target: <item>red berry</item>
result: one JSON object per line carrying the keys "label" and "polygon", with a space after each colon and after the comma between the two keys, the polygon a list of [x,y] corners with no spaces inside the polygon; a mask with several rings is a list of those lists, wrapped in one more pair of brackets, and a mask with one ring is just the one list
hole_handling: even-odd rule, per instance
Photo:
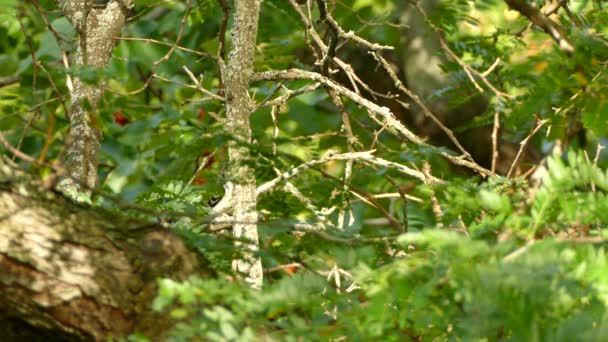
{"label": "red berry", "polygon": [[197,118],[200,120],[201,120],[205,117],[206,113],[206,112],[204,108],[200,108],[198,112]]}
{"label": "red berry", "polygon": [[130,122],[130,120],[128,117],[124,116],[122,110],[119,110],[114,113],[113,112],[114,122],[121,126],[124,126]]}
{"label": "red berry", "polygon": [[[211,156],[207,161],[203,167],[204,169],[209,167],[214,164],[216,160],[215,160],[214,156]],[[211,151],[208,150],[204,150],[202,156],[203,158],[207,157],[211,155]]]}
{"label": "red berry", "polygon": [[197,178],[196,178],[193,183],[197,185],[203,185],[207,184],[207,180],[201,177]]}

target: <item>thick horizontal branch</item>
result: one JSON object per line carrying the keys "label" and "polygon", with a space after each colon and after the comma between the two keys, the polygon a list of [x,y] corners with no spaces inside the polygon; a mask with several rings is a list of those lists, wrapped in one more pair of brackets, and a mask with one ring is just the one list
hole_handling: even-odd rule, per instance
{"label": "thick horizontal branch", "polygon": [[9,162],[0,158],[0,269],[0,337],[5,332],[4,325],[17,320],[32,329],[52,331],[54,335],[67,335],[74,340],[103,341],[125,337],[137,330],[160,341],[173,323],[150,309],[151,302],[156,295],[156,279],[160,277],[183,279],[192,274],[210,274],[204,261],[195,253],[189,250],[180,238],[160,225],[118,216],[100,209],[76,204],[57,192],[47,191],[43,186],[16,172]]}

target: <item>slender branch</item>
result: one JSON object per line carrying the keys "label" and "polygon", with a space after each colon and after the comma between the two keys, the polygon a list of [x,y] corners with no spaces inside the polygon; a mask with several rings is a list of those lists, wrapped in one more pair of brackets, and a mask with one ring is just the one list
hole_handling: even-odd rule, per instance
{"label": "slender branch", "polygon": [[[432,206],[432,210],[438,222],[438,227],[442,227],[443,225],[442,221],[443,213],[441,206],[432,189],[430,190],[432,191],[431,198]],[[423,161],[423,173],[427,178],[424,183],[427,184],[432,184],[432,179],[430,163],[427,161]]]}
{"label": "slender branch", "polygon": [[496,171],[496,167],[499,155],[498,146],[498,142],[500,126],[500,115],[498,111],[496,111],[494,115],[494,119],[493,128],[491,136],[492,140],[492,153],[491,170],[494,174]]}
{"label": "slender branch", "polygon": [[328,162],[341,160],[348,161],[358,161],[381,167],[389,168],[431,184],[444,184],[443,180],[434,177],[400,164],[379,158],[372,155],[374,151],[353,152],[351,153],[336,154],[331,151],[321,158],[315,160],[311,160],[280,174],[279,176],[259,186],[256,191],[258,196],[270,190],[283,181],[289,180],[299,174],[303,171]]}
{"label": "slender branch", "polygon": [[308,161],[281,174],[277,177],[265,183],[257,188],[256,192],[258,196],[270,190],[281,182],[291,179],[303,171],[317,165],[323,164],[331,161],[344,160],[361,159],[365,156],[370,156],[372,151],[357,152],[353,153],[336,154],[331,152],[328,153],[320,159]]}
{"label": "slender branch", "polygon": [[403,206],[402,210],[403,216],[403,229],[406,233],[408,230],[408,219],[407,202],[407,198],[404,191],[401,186],[398,185],[397,182],[390,177],[389,176],[385,176],[385,180],[386,178],[398,191],[399,195],[403,202]]}
{"label": "slender branch", "polygon": [[397,88],[409,97],[422,109],[423,113],[433,121],[449,138],[463,155],[464,155],[473,162],[473,160],[469,153],[460,143],[452,131],[443,124],[431,111],[419,97],[419,96],[404,86],[386,60],[380,55],[374,52],[373,57],[382,65],[384,69],[389,75]]}
{"label": "slender branch", "polygon": [[473,85],[480,93],[484,93],[484,89],[476,82],[475,76],[480,78],[486,86],[492,90],[497,97],[512,98],[512,96],[497,89],[486,77],[497,67],[501,60],[500,58],[497,58],[491,67],[483,73],[477,70],[466,63],[451,50],[445,40],[443,31],[429,20],[428,16],[423,8],[418,1],[415,2],[411,1],[422,16],[424,20],[435,33],[441,48],[445,51],[448,56],[459,64]]}
{"label": "slender branch", "polygon": [[285,103],[290,99],[306,93],[311,92],[319,88],[320,83],[313,83],[315,84],[305,86],[295,90],[291,90],[285,87],[283,87],[285,90],[285,94],[279,96],[273,99],[269,98],[257,104],[253,111],[255,112],[261,108],[271,106],[279,106]]}
{"label": "slender branch", "polygon": [[195,85],[197,90],[198,90],[204,94],[208,95],[211,98],[220,101],[224,101],[223,97],[219,95],[217,95],[206,89],[202,86],[200,82],[189,69],[187,66],[183,66],[184,70]]}
{"label": "slender branch", "polygon": [[0,77],[0,88],[12,85],[18,83],[20,79],[20,75],[19,74],[15,74],[15,75],[4,77]]}
{"label": "slender branch", "polygon": [[529,4],[527,0],[505,0],[509,7],[519,12],[526,17],[535,25],[539,27],[549,35],[558,45],[560,49],[570,55],[575,51],[574,47],[568,40],[564,33],[564,29],[550,19],[537,8]]}
{"label": "slender branch", "polygon": [[[357,104],[366,109],[372,119],[382,126],[386,126],[391,133],[404,138],[415,144],[422,146],[433,147],[422,139],[406,128],[401,121],[397,120],[389,108],[380,106],[364,98],[356,93],[318,73],[297,69],[282,70],[259,72],[252,76],[252,81],[277,80],[299,80],[306,79],[320,83],[327,87],[331,88],[339,94],[347,97]],[[491,171],[486,169],[470,159],[468,153],[461,157],[451,155],[447,153],[440,153],[443,157],[449,160],[454,164],[466,167],[476,171],[484,176],[489,176],[493,174]]]}
{"label": "slender branch", "polygon": [[216,59],[216,57],[206,52],[191,49],[177,45],[177,43],[169,43],[154,39],[149,38],[129,37],[114,37],[115,40],[132,41],[136,41],[156,44],[169,47],[175,49],[182,51],[187,52],[203,57],[212,59]]}
{"label": "slender branch", "polygon": [[341,38],[351,40],[362,46],[363,46],[373,51],[382,50],[394,50],[394,46],[384,46],[376,43],[372,43],[363,38],[356,35],[353,31],[345,32],[338,24],[329,13],[326,8],[326,4],[325,0],[317,0],[317,3],[320,10],[320,19],[328,24],[337,34]]}
{"label": "slender branch", "polygon": [[370,113],[373,119],[381,124],[387,123],[390,128],[395,130],[412,142],[424,146],[429,145],[409,130],[398,120],[394,116],[388,107],[382,107],[368,100],[356,93],[318,73],[297,69],[289,69],[287,70],[282,70],[261,72],[257,73],[252,76],[252,81],[273,80],[299,80],[306,79],[321,83],[342,95],[347,97],[357,104],[367,109]]}
{"label": "slender branch", "polygon": [[506,177],[509,178],[512,174],[516,167],[519,163],[520,159],[528,145],[531,139],[545,123],[550,122],[546,118],[545,120],[541,120],[536,123],[534,128],[530,132],[527,137],[520,142],[520,147],[516,156],[512,163],[512,164]]}
{"label": "slender branch", "polygon": [[[346,109],[342,100],[334,90],[328,88],[328,92],[332,101],[338,108],[342,115],[343,129],[346,134],[348,153],[355,153],[355,146],[358,142],[353,133],[349,118],[350,114]],[[338,219],[338,227],[345,230],[348,225],[345,220],[348,212],[352,220],[352,213],[350,209],[348,193],[349,195],[349,185],[352,174],[354,160],[348,160],[345,167],[343,185],[343,190],[342,195],[344,203],[340,209]]]}

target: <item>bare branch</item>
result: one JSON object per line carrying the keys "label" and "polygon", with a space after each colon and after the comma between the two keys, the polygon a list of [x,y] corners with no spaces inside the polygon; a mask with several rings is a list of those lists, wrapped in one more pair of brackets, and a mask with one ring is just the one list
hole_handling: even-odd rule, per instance
{"label": "bare branch", "polygon": [[510,178],[515,168],[519,163],[521,157],[523,153],[527,147],[531,139],[545,123],[550,121],[546,119],[544,120],[540,120],[536,123],[534,128],[530,132],[526,138],[520,142],[520,147],[516,156],[507,174],[506,178]]}
{"label": "bare branch", "polygon": [[[356,93],[318,73],[297,69],[282,70],[261,72],[255,73],[252,77],[252,81],[275,80],[299,80],[306,79],[321,83],[342,95],[347,97],[357,104],[367,109],[372,119],[382,126],[386,126],[389,131],[395,135],[403,137],[411,142],[421,146],[433,147],[422,139],[406,128],[401,121],[397,120],[389,108],[380,106],[364,98]],[[489,176],[493,174],[491,171],[484,168],[473,161],[469,160],[468,153],[461,157],[451,155],[447,153],[441,153],[442,156],[455,164],[469,168],[478,172],[484,176]]]}
{"label": "bare branch", "polygon": [[519,12],[528,18],[532,23],[545,31],[558,45],[560,49],[570,55],[575,51],[574,47],[568,40],[564,33],[564,29],[550,19],[538,9],[529,4],[527,0],[505,0],[509,7]]}

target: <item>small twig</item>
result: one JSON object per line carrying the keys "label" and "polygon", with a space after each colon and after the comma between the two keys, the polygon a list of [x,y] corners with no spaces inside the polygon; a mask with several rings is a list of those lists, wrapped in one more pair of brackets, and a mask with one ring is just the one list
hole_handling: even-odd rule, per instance
{"label": "small twig", "polygon": [[169,43],[149,38],[127,37],[114,37],[115,40],[134,41],[138,41],[147,43],[151,43],[165,46],[173,48],[182,51],[191,53],[206,58],[215,59],[215,57],[209,53],[191,49],[180,46],[173,43]]}
{"label": "small twig", "polygon": [[285,94],[279,96],[273,99],[269,97],[258,104],[256,106],[251,112],[255,112],[263,107],[272,106],[279,106],[285,103],[289,100],[303,94],[314,91],[314,90],[318,89],[321,84],[317,82],[313,84],[305,86],[295,90],[291,90],[283,86],[276,89],[280,89],[282,88],[285,90]]}
{"label": "small twig", "polygon": [[279,134],[278,119],[277,113],[278,111],[278,106],[273,106],[271,109],[271,115],[273,126],[273,135],[272,148],[272,152],[273,156],[276,156],[277,150],[277,146],[276,142],[278,138]]}
{"label": "small twig", "polygon": [[[599,160],[599,158],[601,151],[604,147],[603,145],[599,144],[597,146],[595,155],[593,161],[593,165],[596,166]],[[595,182],[591,182],[591,188],[592,192],[596,192],[596,187]],[[592,162],[590,161],[586,150],[584,150],[584,153],[585,157],[590,164]]]}
{"label": "small twig", "polygon": [[[281,182],[289,179],[295,176],[304,170],[309,169],[319,172],[325,177],[339,183],[343,183],[343,180],[339,179],[316,167],[316,166],[326,162],[337,160],[345,160],[354,159],[369,154],[374,151],[359,152],[340,154],[336,154],[329,152],[325,156],[318,160],[314,160],[302,163],[301,165],[281,174],[276,178],[258,187],[256,192],[257,196],[271,189]],[[376,201],[372,195],[349,184],[349,191],[354,195],[362,199],[363,201],[379,211],[386,217],[390,225],[398,231],[401,231],[401,224]],[[222,210],[226,211],[230,209],[230,204],[226,203],[227,205]],[[318,229],[322,229],[325,227],[317,225]],[[230,191],[227,188],[227,193]]]}
{"label": "small twig", "polygon": [[[401,194],[397,192],[395,193],[387,193],[372,195],[371,196],[376,199],[389,198],[401,198]],[[407,200],[409,201],[413,201],[419,203],[424,203],[424,200],[418,197],[412,196],[413,195],[404,194]],[[357,200],[353,201],[356,202],[356,201]]]}
{"label": "small twig", "polygon": [[24,153],[18,149],[12,146],[6,139],[4,135],[0,132],[0,141],[5,148],[9,151],[15,156],[22,160],[37,166],[46,166],[38,161],[37,159]]}
{"label": "small twig", "polygon": [[[315,216],[319,222],[323,224],[323,228],[330,227],[335,228],[334,224],[326,218],[329,213],[324,210],[320,210],[313,204],[311,199],[307,197],[303,194],[290,182],[286,181],[283,189],[291,194],[297,199],[305,205],[307,209],[309,209]],[[275,169],[275,172],[279,173],[279,171]]]}
{"label": "small twig", "polygon": [[598,143],[596,150],[596,151],[593,162],[594,165],[597,166],[601,152],[605,147],[604,145]]}
{"label": "small twig", "polygon": [[[53,36],[59,47],[62,58],[62,61],[66,70],[70,69],[69,59],[65,48],[63,44],[63,40],[53,25],[49,22],[44,10],[40,6],[39,2],[37,1],[28,0],[37,10],[41,18]],[[72,79],[69,73],[66,76],[66,86],[71,93],[73,90],[73,84]]]}
{"label": "small twig", "polygon": [[518,248],[504,257],[503,256],[503,261],[505,262],[509,262],[514,260],[527,251],[530,247],[534,245],[536,240],[529,240],[526,244]]}
{"label": "small twig", "polygon": [[[325,55],[328,48],[314,28],[314,26],[311,22],[310,17],[310,8],[308,8],[309,12],[309,17],[305,14],[295,0],[288,0],[294,9],[299,15],[306,28],[306,32],[313,40],[316,47],[309,43],[314,55],[317,57],[317,64],[320,64],[319,55]],[[375,93],[372,89],[356,75],[351,65],[343,61],[339,57],[334,57],[333,61],[339,68],[343,70],[350,82],[355,93],[360,94],[358,85],[359,85],[371,93]]]}
{"label": "small twig", "polygon": [[220,29],[218,33],[219,46],[218,51],[218,58],[225,59],[226,52],[225,43],[225,36],[228,22],[229,18],[230,7],[227,0],[219,0],[220,6],[222,9],[223,14],[221,23],[220,24]]}
{"label": "small twig", "polygon": [[338,40],[339,32],[338,26],[335,22],[330,19],[327,9],[326,4],[324,0],[317,0],[317,4],[319,8],[320,17],[319,20],[325,22],[329,30],[329,43],[326,51],[321,62],[321,70],[323,75],[329,76],[329,67],[330,61],[332,61],[335,55]]}
{"label": "small twig", "polygon": [[200,82],[188,68],[187,66],[183,66],[183,68],[189,77],[193,82],[194,83],[197,90],[204,94],[209,96],[209,97],[219,101],[224,101],[224,99],[222,96],[215,94],[212,92],[206,89],[202,86]]}
{"label": "small twig", "polygon": [[352,245],[364,243],[376,243],[381,242],[394,241],[397,237],[397,235],[393,236],[372,237],[366,238],[343,238],[336,236],[331,235],[324,231],[318,229],[314,226],[309,224],[303,223],[297,223],[293,225],[294,227],[293,231],[305,233],[309,234],[314,235],[324,240],[337,243],[341,243],[347,245]]}
{"label": "small twig", "polygon": [[179,44],[182,40],[188,17],[192,8],[192,0],[188,0],[187,6],[184,14],[180,21],[180,25],[175,43],[171,44],[145,38],[121,38],[115,37],[115,39],[130,40],[136,40],[156,43],[157,44],[164,45],[169,47],[169,51],[164,55],[153,63],[151,67],[151,72],[144,82],[144,85],[140,88],[122,95],[129,96],[135,95],[147,89],[152,79],[157,76],[155,73],[160,64],[167,61],[171,57],[175,50],[181,50],[202,55],[207,58],[212,58],[219,64],[220,60],[219,60],[210,54],[199,52],[190,49],[184,50],[185,48],[180,47]]}
{"label": "small twig", "polygon": [[184,186],[180,192],[180,194],[187,188],[191,186],[194,181],[199,173],[206,167],[207,167],[209,162],[214,155],[216,154],[217,150],[205,156],[204,157],[201,161],[196,170],[187,183],[186,186]]}
{"label": "small twig", "polygon": [[496,174],[496,169],[497,161],[499,156],[498,145],[498,140],[500,125],[500,120],[499,113],[497,110],[494,115],[494,120],[492,134],[491,136],[492,140],[492,156],[491,169],[492,173]]}
{"label": "small twig", "polygon": [[557,24],[551,20],[537,8],[534,7],[525,0],[505,0],[509,7],[519,12],[530,20],[535,25],[539,27],[549,35],[558,45],[560,49],[570,55],[572,55],[575,50],[573,46],[568,40],[564,33],[564,30]]}
{"label": "small twig", "polygon": [[[432,206],[432,210],[436,218],[438,223],[438,227],[442,227],[443,225],[442,220],[443,212],[442,210],[439,202],[434,194],[434,190],[431,196]],[[425,184],[432,184],[431,179],[432,180],[430,163],[427,162],[429,161],[424,161],[423,164],[423,172],[427,178],[427,180],[425,180]]]}
{"label": "small twig", "polygon": [[515,168],[518,164],[520,159],[523,154],[523,152],[527,147],[531,139],[545,123],[549,122],[548,118],[537,122],[535,126],[528,135],[527,137],[520,142],[520,147],[516,156],[512,163],[512,164],[506,177],[510,178]]}
{"label": "small twig", "polygon": [[401,164],[370,155],[354,160],[365,162],[376,166],[383,167],[396,170],[402,173],[418,179],[423,181],[429,184],[443,184],[446,182],[441,179],[435,177],[430,174],[426,174],[423,172],[418,171]]}
{"label": "small twig", "polygon": [[263,193],[268,191],[274,187],[282,181],[292,178],[300,173],[305,170],[314,166],[332,161],[341,160],[358,159],[366,155],[370,155],[371,151],[366,151],[364,152],[349,153],[339,154],[335,154],[329,153],[324,156],[320,159],[308,161],[288,171],[283,173],[274,179],[263,184],[258,187],[256,192],[258,196]]}
{"label": "small twig", "polygon": [[20,79],[20,75],[18,74],[13,74],[15,75],[4,77],[0,77],[0,88],[12,85],[18,83]]}
{"label": "small twig", "polygon": [[[404,137],[413,142],[420,145],[427,145],[424,140],[417,136],[409,130],[398,120],[394,116],[388,107],[382,107],[366,99],[358,94],[318,73],[297,69],[291,69],[287,70],[281,70],[261,72],[252,75],[251,81],[274,80],[297,80],[306,79],[318,82],[332,89],[338,93],[347,97],[359,105],[367,109],[375,120],[382,123],[387,121],[390,127],[400,132]],[[383,118],[379,120],[378,116]]]}
{"label": "small twig", "polygon": [[389,75],[393,81],[396,87],[414,101],[422,110],[424,114],[428,117],[443,131],[462,154],[472,161],[473,160],[470,154],[460,143],[452,131],[437,118],[420,98],[420,97],[409,89],[405,87],[403,83],[392,69],[386,60],[386,59],[377,53],[373,53],[373,57],[383,66],[383,68]]}
{"label": "small twig", "polygon": [[179,43],[181,42],[183,35],[192,6],[192,0],[188,0],[186,9],[182,18],[181,19],[180,25],[176,39],[174,44],[169,45],[170,49],[164,56],[154,62],[152,69],[155,70],[162,63],[168,60],[175,50],[178,49]]}
{"label": "small twig", "polygon": [[317,0],[318,5],[321,13],[321,20],[325,21],[329,25],[335,30],[340,38],[351,40],[356,43],[367,48],[372,51],[383,50],[394,50],[394,46],[386,46],[375,43],[372,43],[356,35],[353,31],[345,32],[337,23],[330,14],[326,10],[325,0]]}
{"label": "small twig", "polygon": [[570,9],[567,3],[567,0],[563,0],[558,3],[557,9],[558,8],[560,4],[562,8],[563,8],[566,14],[575,26],[580,28],[582,26],[582,22],[580,20]]}
{"label": "small twig", "polygon": [[480,74],[485,77],[486,77],[491,73],[492,73],[495,68],[499,65],[502,60],[499,56],[492,65],[485,71]]}
{"label": "small twig", "polygon": [[406,195],[401,186],[395,181],[390,177],[386,175],[385,177],[398,191],[399,195],[401,198],[403,202],[402,210],[403,218],[403,227],[405,232],[409,231],[408,230],[408,214],[407,207],[408,203]]}
{"label": "small twig", "polygon": [[487,75],[500,63],[500,59],[497,59],[493,64],[486,72],[482,73],[473,68],[462,60],[450,49],[443,36],[443,31],[430,21],[425,11],[421,6],[419,1],[409,1],[412,2],[424,19],[427,24],[431,27],[437,36],[440,46],[447,54],[450,58],[457,62],[465,72],[475,87],[480,93],[484,93],[483,89],[476,81],[474,76],[478,77],[499,97],[512,98],[512,96],[499,90],[487,79]]}
{"label": "small twig", "polygon": [[[353,133],[349,117],[350,115],[346,109],[342,100],[334,90],[328,88],[328,92],[332,101],[338,108],[342,115],[343,128],[346,134],[348,153],[352,153],[356,151],[355,147],[357,140]],[[350,207],[348,195],[349,191],[349,185],[352,174],[354,160],[348,160],[345,167],[343,185],[343,189],[344,207],[341,207],[338,218],[338,227],[346,230],[346,220],[345,222],[346,212],[350,213],[352,219],[352,214]]]}
{"label": "small twig", "polygon": [[[396,118],[389,108],[380,106],[375,103],[368,100],[358,94],[318,73],[297,69],[290,69],[286,70],[282,70],[259,72],[252,75],[251,81],[286,80],[299,80],[306,79],[319,82],[340,94],[347,97],[357,104],[367,109],[369,114],[372,119],[382,126],[386,125],[389,131],[410,141],[421,146],[433,147],[416,135],[404,126],[403,123]],[[463,157],[458,157],[445,153],[439,153],[445,158],[456,164],[470,168],[485,176],[493,175],[491,171],[484,168],[470,159],[469,153],[464,154],[464,158],[470,160],[463,160]]]}
{"label": "small twig", "polygon": [[[484,92],[483,90],[477,83],[472,75],[473,74],[481,79],[484,83],[489,88],[493,91],[495,95],[499,97],[503,97],[509,99],[514,98],[509,94],[505,93],[499,90],[489,81],[484,73],[482,73],[471,67],[459,58],[449,47],[445,41],[441,33],[439,31],[438,34],[440,45],[449,56],[460,65],[467,74],[476,88],[480,93]],[[500,62],[500,59],[497,59],[493,65],[485,72],[487,72],[492,70],[497,66],[496,62]]]}

